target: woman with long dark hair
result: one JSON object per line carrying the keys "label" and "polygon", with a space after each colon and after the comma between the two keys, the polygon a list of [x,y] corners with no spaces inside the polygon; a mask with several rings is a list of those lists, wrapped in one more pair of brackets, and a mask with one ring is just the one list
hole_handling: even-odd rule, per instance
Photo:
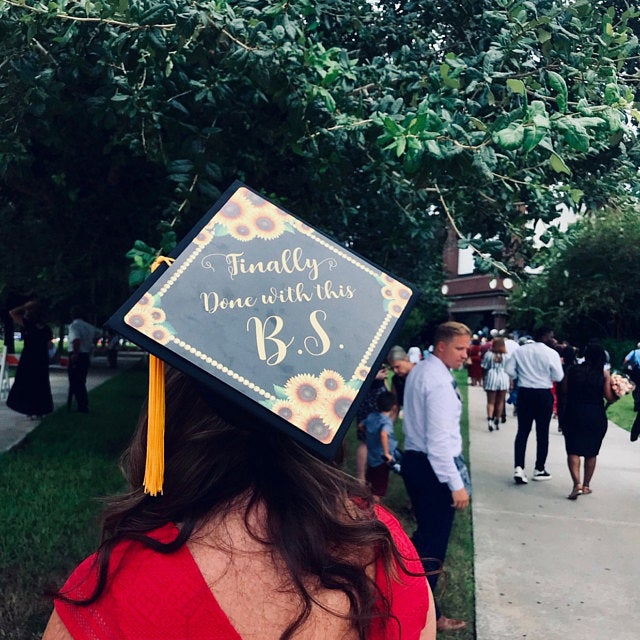
{"label": "woman with long dark hair", "polygon": [[143,411],[135,436],[122,461],[131,491],[110,501],[103,516],[101,543],[98,551],[79,566],[56,596],[55,609],[43,640],[187,638],[196,639],[351,640],[377,639],[428,640],[435,638],[435,618],[429,608],[430,594],[418,555],[393,515],[374,504],[368,487],[311,454],[292,439],[239,412],[225,409],[224,404],[187,376],[171,368],[166,375],[165,465],[163,494],[153,497],[144,493],[147,414]]}
{"label": "woman with long dark hair", "polygon": [[[608,424],[603,397],[610,403],[618,399],[612,387],[609,371],[604,369],[607,359],[604,348],[598,344],[590,343],[585,350],[583,363],[571,367],[567,372],[564,380],[566,403],[563,424],[568,467],[573,483],[572,492],[567,496],[571,500],[575,500],[581,495],[587,495],[591,493],[590,483],[596,467],[596,461]],[[583,476],[581,481],[581,457],[585,458]]]}
{"label": "woman with long dark hair", "polygon": [[20,327],[24,341],[24,347],[19,362],[14,382],[7,399],[7,405],[13,410],[35,419],[52,412],[54,408],[49,377],[49,348],[53,335],[49,326],[45,323],[42,305],[35,301],[30,301],[22,305],[10,310],[9,313],[14,322]]}

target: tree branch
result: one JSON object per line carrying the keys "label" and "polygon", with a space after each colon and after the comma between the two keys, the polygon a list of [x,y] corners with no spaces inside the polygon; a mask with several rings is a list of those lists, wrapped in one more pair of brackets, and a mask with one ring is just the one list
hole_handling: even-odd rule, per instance
{"label": "tree branch", "polygon": [[[449,222],[459,239],[465,239],[458,227],[449,209],[437,183],[435,183],[435,191],[438,195],[438,197]],[[505,267],[496,261],[490,256],[488,257],[471,244],[469,245],[473,252],[477,254],[484,260],[490,262],[493,266],[507,275],[511,275],[510,271]]]}
{"label": "tree branch", "polygon": [[[176,25],[175,23],[165,24],[143,25],[135,23],[129,23],[115,20],[108,18],[101,18],[74,16],[63,13],[57,13],[54,17],[60,19],[86,23],[102,24],[106,24],[123,27],[131,29],[137,29],[146,30],[152,28],[157,28],[167,30],[173,29]],[[3,0],[9,5],[35,13],[43,15],[50,15],[48,11],[31,6],[23,2],[16,2],[13,0]]]}

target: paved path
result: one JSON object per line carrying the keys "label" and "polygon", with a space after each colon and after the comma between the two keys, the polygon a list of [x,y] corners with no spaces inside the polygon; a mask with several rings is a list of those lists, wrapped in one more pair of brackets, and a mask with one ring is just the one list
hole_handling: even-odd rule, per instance
{"label": "paved path", "polygon": [[[14,412],[6,406],[6,397],[0,403],[0,453],[8,450],[16,445],[39,424],[40,420],[30,420],[27,416]],[[110,369],[107,364],[106,357],[96,356],[92,360],[87,381],[88,390],[95,388],[123,369],[134,364],[142,357],[140,353],[134,353],[121,352],[118,359],[119,369]],[[66,406],[68,389],[67,369],[57,368],[50,368],[50,381],[55,410]]]}
{"label": "paved path", "polygon": [[554,477],[546,482],[531,482],[535,452],[535,430],[530,434],[526,460],[529,484],[520,486],[513,483],[513,445],[517,423],[509,406],[507,422],[498,432],[488,433],[486,426],[485,393],[480,387],[470,387],[469,391],[470,453],[473,487],[473,526],[475,549],[476,607],[477,640],[557,640],[593,638],[617,640],[638,640],[640,636],[640,608],[638,604],[638,580],[640,573],[640,442],[630,443],[628,432],[610,422],[591,485],[594,492],[573,502],[565,499],[572,487],[566,463],[563,437],[557,431],[557,422],[552,420],[547,468]]}

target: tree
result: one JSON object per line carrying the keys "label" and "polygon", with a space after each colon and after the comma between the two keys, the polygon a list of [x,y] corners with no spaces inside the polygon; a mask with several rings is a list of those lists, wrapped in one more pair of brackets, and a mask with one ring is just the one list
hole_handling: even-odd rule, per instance
{"label": "tree", "polygon": [[[447,222],[453,222],[463,238],[484,257],[504,258],[509,268],[526,263],[532,255],[530,221],[553,219],[557,205],[617,199],[637,180],[637,145],[633,123],[640,116],[633,101],[638,84],[638,12],[625,3],[528,1],[398,2],[219,0],[131,0],[127,2],[4,0],[0,5],[0,178],[0,224],[20,241],[4,248],[7,259],[0,269],[0,282],[34,288],[63,305],[76,296],[90,300],[105,313],[121,290],[112,283],[123,280],[125,261],[120,256],[139,239],[131,254],[142,271],[198,219],[227,185],[238,177],[386,268],[424,287],[424,308],[444,309],[438,291],[442,277],[441,250]],[[19,262],[28,249],[33,260]]]}
{"label": "tree", "polygon": [[640,224],[637,211],[640,203],[636,201],[621,209],[607,209],[587,216],[578,222],[562,237],[557,237],[549,254],[547,263],[542,274],[534,277],[515,294],[511,300],[510,311],[517,326],[532,327],[537,324],[547,324],[554,327],[558,334],[577,344],[585,344],[591,338],[613,337],[617,339],[636,339],[640,334],[640,291],[637,286],[637,275],[640,271]]}

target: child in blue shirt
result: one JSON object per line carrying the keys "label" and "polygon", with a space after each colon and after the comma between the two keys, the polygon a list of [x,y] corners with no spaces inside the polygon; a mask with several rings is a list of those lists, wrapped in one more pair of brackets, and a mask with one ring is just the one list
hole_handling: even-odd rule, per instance
{"label": "child in blue shirt", "polygon": [[371,485],[372,491],[377,500],[386,494],[390,470],[395,458],[397,443],[395,439],[393,424],[398,412],[395,395],[387,390],[378,395],[377,402],[378,411],[370,413],[364,420],[367,450],[367,458],[366,481]]}

